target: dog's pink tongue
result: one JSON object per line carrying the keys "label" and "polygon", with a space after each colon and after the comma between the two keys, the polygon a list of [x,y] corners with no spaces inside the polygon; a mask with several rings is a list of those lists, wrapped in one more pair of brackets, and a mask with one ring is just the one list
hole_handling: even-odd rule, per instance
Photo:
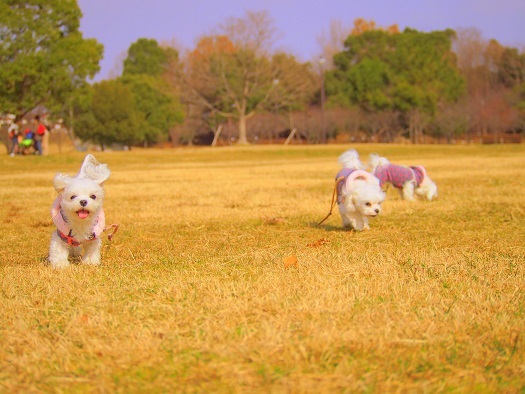
{"label": "dog's pink tongue", "polygon": [[78,216],[82,219],[86,219],[89,215],[89,211],[83,210],[81,210],[77,212]]}

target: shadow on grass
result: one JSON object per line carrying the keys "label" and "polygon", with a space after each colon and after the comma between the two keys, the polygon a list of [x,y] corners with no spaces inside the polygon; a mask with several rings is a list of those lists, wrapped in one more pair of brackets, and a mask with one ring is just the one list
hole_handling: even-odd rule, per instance
{"label": "shadow on grass", "polygon": [[308,221],[307,226],[311,228],[315,228],[324,230],[327,232],[355,232],[355,230],[349,228],[345,228],[339,225],[327,224],[323,223],[320,226],[318,222],[309,222]]}

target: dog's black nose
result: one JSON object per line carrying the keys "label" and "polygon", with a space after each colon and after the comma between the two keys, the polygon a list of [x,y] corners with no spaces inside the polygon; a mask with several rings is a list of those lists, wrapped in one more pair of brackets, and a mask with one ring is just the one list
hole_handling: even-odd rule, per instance
{"label": "dog's black nose", "polygon": [[80,202],[79,202],[82,207],[84,207],[88,204],[87,200],[80,200]]}
{"label": "dog's black nose", "polygon": [[377,214],[381,211],[379,209],[375,209],[375,211]]}

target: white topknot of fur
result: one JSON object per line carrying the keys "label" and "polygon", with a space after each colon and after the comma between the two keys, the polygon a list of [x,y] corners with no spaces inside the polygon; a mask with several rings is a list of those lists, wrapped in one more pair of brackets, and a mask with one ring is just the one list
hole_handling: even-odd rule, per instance
{"label": "white topknot of fur", "polygon": [[389,160],[385,157],[380,156],[376,153],[371,153],[369,156],[369,165],[372,169],[373,170],[377,167],[384,166],[390,164]]}
{"label": "white topknot of fur", "polygon": [[[87,154],[79,171],[75,177],[71,177],[60,173],[57,173],[53,181],[55,188],[58,193],[62,193],[67,186],[75,180],[81,181],[82,180],[93,182],[101,186],[110,176],[110,171],[107,165],[98,162],[92,154]],[[79,185],[79,182],[75,183]]]}
{"label": "white topknot of fur", "polygon": [[339,156],[338,161],[339,164],[344,168],[350,168],[364,170],[365,166],[363,165],[359,159],[359,156],[356,150],[352,149],[350,149],[345,152]]}
{"label": "white topknot of fur", "polygon": [[110,170],[106,164],[102,164],[96,160],[96,159],[92,154],[88,154],[85,158],[83,163],[79,172],[76,176],[78,178],[85,178],[93,180],[97,182],[97,183],[101,183],[108,179],[110,175]]}

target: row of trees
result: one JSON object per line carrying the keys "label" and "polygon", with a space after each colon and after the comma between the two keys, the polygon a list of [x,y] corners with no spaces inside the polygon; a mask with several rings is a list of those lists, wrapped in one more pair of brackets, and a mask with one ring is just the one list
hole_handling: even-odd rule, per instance
{"label": "row of trees", "polygon": [[[218,35],[204,37],[181,60],[177,51],[170,46],[160,46],[155,40],[143,38],[132,44],[124,61],[122,77],[90,86],[92,96],[87,105],[78,105],[75,112],[84,114],[77,121],[77,135],[100,143],[99,137],[108,142],[126,142],[136,143],[142,140],[147,144],[161,141],[171,131],[171,139],[193,141],[196,132],[218,132],[234,121],[237,127],[236,139],[239,144],[248,144],[248,131],[247,122],[259,113],[304,110],[311,101],[318,89],[317,76],[313,74],[308,63],[301,63],[289,54],[271,52],[271,45],[274,33],[271,23],[266,13],[248,13],[246,18],[229,19]],[[122,114],[126,109],[127,115],[112,123],[105,115]],[[116,137],[124,127],[129,135],[120,134],[121,140],[108,140],[108,136]],[[114,100],[119,96],[134,101],[134,106],[123,100]],[[108,131],[107,127],[113,127],[113,131]]]}
{"label": "row of trees", "polygon": [[148,146],[166,139],[167,133],[174,125],[182,123],[184,116],[184,108],[175,90],[167,86],[162,76],[171,62],[177,62],[178,53],[171,48],[161,49],[154,40],[141,39],[130,47],[123,69],[122,76],[116,79],[105,81],[92,85],[86,85],[84,90],[73,100],[73,112],[77,114],[75,126],[77,136],[84,140],[95,142],[103,147],[109,144],[140,144]]}
{"label": "row of trees", "polygon": [[167,140],[191,143],[199,133],[209,133],[217,139],[220,133],[241,143],[287,137],[279,131],[298,129],[297,137],[305,141],[322,142],[323,130],[332,139],[347,133],[365,139],[391,141],[402,135],[417,143],[426,135],[452,139],[498,132],[521,132],[525,127],[525,54],[514,48],[503,47],[494,40],[486,42],[476,30],[421,32],[409,28],[400,32],[396,25],[380,29],[372,21],[356,20],[352,29],[333,29],[323,48],[326,62],[300,62],[290,54],[272,50],[277,32],[266,12],[247,12],[244,18],[229,18],[214,34],[202,37],[193,49],[183,53],[172,47],[144,37],[130,46],[119,77],[93,84],[85,82],[98,71],[103,47],[94,40],[84,39],[78,29],[80,10],[75,2],[60,0],[49,2],[12,0],[0,4],[0,82],[7,88],[0,92],[0,108],[22,116],[42,106],[74,127],[77,137],[105,146],[112,143],[150,145]]}

